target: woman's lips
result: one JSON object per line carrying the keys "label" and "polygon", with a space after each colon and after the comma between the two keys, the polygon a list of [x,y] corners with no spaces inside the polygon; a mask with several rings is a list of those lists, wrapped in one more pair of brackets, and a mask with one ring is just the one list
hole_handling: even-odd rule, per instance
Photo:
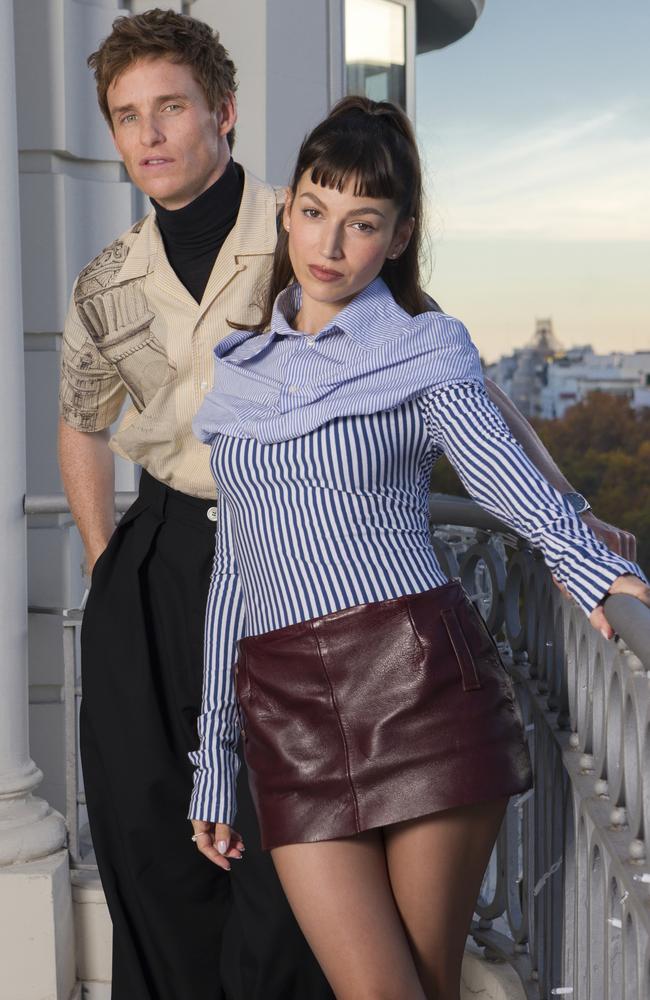
{"label": "woman's lips", "polygon": [[329,282],[337,281],[343,277],[342,273],[315,265],[309,265],[309,270],[312,275],[320,281]]}

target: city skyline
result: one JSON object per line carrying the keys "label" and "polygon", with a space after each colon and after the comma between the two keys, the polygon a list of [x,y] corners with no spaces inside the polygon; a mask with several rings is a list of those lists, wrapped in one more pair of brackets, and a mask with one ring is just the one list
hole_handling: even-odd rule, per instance
{"label": "city skyline", "polygon": [[650,156],[650,78],[645,53],[650,31],[650,7],[641,0],[628,0],[619,23],[605,2],[547,0],[542,8],[490,0],[474,31],[450,48],[418,57],[418,132],[425,160],[433,267],[429,288],[445,309],[461,317],[488,362],[521,346],[532,336],[536,318],[551,316],[558,336],[567,347],[590,342],[597,352],[642,350],[650,345],[650,319],[645,288],[650,257],[650,189],[647,182],[647,163]]}

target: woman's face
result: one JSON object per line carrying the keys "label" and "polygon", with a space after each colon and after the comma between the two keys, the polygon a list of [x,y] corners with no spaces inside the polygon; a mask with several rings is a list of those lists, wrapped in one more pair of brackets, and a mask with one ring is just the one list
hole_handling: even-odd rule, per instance
{"label": "woman's face", "polygon": [[391,199],[361,197],[354,194],[355,181],[352,177],[342,191],[314,184],[309,169],[302,174],[294,197],[289,196],[284,210],[284,225],[289,234],[289,253],[295,276],[303,290],[303,313],[311,302],[324,317],[335,314],[379,274],[387,257],[397,258],[404,251],[413,230],[413,219],[397,224],[398,208]]}

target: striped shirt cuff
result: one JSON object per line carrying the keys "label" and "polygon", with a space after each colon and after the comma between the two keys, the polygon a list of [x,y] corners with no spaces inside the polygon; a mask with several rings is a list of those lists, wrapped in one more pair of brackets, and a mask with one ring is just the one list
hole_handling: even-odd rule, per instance
{"label": "striped shirt cuff", "polygon": [[639,565],[613,553],[603,545],[602,551],[593,552],[580,548],[565,555],[557,569],[553,569],[554,574],[560,582],[564,584],[571,595],[588,616],[604,600],[613,582],[621,575],[632,574],[648,584],[647,579]]}
{"label": "striped shirt cuff", "polygon": [[188,815],[189,819],[233,825],[237,811],[236,794],[236,783],[241,761],[236,752],[223,748],[213,754],[214,768],[201,766],[204,755],[200,750],[188,755],[195,767],[193,788]]}

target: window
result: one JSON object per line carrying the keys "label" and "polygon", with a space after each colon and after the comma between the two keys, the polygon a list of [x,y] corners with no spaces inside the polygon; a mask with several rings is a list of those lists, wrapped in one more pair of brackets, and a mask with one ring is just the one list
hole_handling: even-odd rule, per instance
{"label": "window", "polygon": [[390,100],[407,109],[407,78],[406,9],[403,3],[392,0],[346,0],[345,15],[345,41],[346,85],[348,94],[362,94],[374,100]]}

